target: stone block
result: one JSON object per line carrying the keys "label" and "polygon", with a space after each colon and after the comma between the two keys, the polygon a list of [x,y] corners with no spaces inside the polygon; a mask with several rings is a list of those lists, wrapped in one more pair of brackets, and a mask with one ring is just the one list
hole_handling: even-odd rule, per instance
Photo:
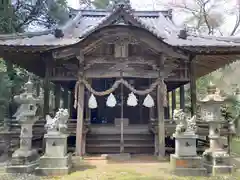
{"label": "stone block", "polygon": [[[115,126],[121,126],[121,118],[115,118],[114,122]],[[128,118],[124,118],[123,121],[123,126],[129,126],[129,119]]]}
{"label": "stone block", "polygon": [[172,169],[172,174],[179,176],[207,176],[207,172],[205,168],[177,168],[173,170]]}
{"label": "stone block", "polygon": [[36,150],[31,150],[17,149],[19,150],[15,151],[12,157],[12,159],[10,163],[13,167],[15,165],[17,166],[22,165],[26,165],[33,164],[31,163],[39,160],[39,155]]}
{"label": "stone block", "polygon": [[175,154],[179,156],[195,156],[197,155],[196,151],[197,153],[196,144],[196,140],[195,136],[191,137],[187,136],[176,136],[175,139]]}
{"label": "stone block", "polygon": [[70,156],[60,157],[52,157],[42,156],[40,159],[39,169],[40,168],[58,168],[67,167],[69,166],[69,162],[71,162],[70,160]]}
{"label": "stone block", "polygon": [[31,150],[19,149],[15,151],[12,157],[12,159],[8,165],[7,164],[6,171],[9,173],[30,173],[34,171],[38,165],[39,161],[39,155],[36,150]]}
{"label": "stone block", "polygon": [[9,173],[30,173],[35,171],[35,170],[38,166],[39,165],[38,162],[32,162],[31,164],[23,165],[8,165],[6,169],[6,172]]}
{"label": "stone block", "polygon": [[181,157],[174,154],[171,154],[170,157],[170,161],[172,173],[176,175],[183,176],[205,176],[207,173],[206,169],[204,168],[203,167],[201,159],[202,158],[197,156],[189,157]]}
{"label": "stone block", "polygon": [[107,160],[120,161],[127,161],[131,159],[131,155],[128,153],[123,153],[121,154],[113,154],[107,155]]}
{"label": "stone block", "polygon": [[230,157],[226,152],[222,151],[215,151],[217,152],[212,151],[214,152],[209,152],[204,155],[203,156],[203,164],[205,168],[206,168],[208,173],[212,173],[213,175],[220,174],[229,174],[233,172],[234,170],[234,168],[231,162],[231,158]]}
{"label": "stone block", "polygon": [[64,157],[54,157],[42,156],[40,159],[39,167],[37,169],[36,167],[36,172],[38,175],[55,176],[66,175],[69,173],[72,166],[72,157],[69,155],[68,155]]}
{"label": "stone block", "polygon": [[208,173],[211,173],[213,176],[221,174],[230,174],[234,172],[234,167],[232,166],[219,166],[215,165],[203,164],[204,166],[204,168],[206,168]]}
{"label": "stone block", "polygon": [[170,156],[170,160],[171,166],[173,169],[176,168],[195,168],[202,167],[202,158],[198,156],[190,157],[181,157],[174,154],[171,154]]}
{"label": "stone block", "polygon": [[67,167],[63,168],[40,168],[42,169],[38,168],[36,169],[36,173],[37,175],[46,176],[61,176],[66,175],[70,173],[70,167]]}
{"label": "stone block", "polygon": [[57,137],[55,136],[45,135],[46,143],[45,156],[58,157],[64,157],[66,155],[67,151],[67,136],[63,135],[58,135]]}

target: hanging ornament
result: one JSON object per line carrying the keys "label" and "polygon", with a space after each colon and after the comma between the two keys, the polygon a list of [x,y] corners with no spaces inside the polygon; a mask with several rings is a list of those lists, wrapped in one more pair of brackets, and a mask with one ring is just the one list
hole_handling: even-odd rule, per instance
{"label": "hanging ornament", "polygon": [[91,109],[96,109],[97,107],[97,101],[94,95],[92,93],[91,96],[89,99],[88,103],[88,107]]}
{"label": "hanging ornament", "polygon": [[108,97],[106,103],[107,106],[110,107],[115,107],[117,103],[115,96],[111,93]]}
{"label": "hanging ornament", "polygon": [[133,94],[135,93],[131,93],[128,95],[127,104],[128,106],[132,106],[133,107],[137,106],[138,102],[138,101],[135,95]]}
{"label": "hanging ornament", "polygon": [[143,104],[144,106],[149,108],[154,107],[155,103],[154,105],[154,101],[152,97],[148,94],[144,100]]}

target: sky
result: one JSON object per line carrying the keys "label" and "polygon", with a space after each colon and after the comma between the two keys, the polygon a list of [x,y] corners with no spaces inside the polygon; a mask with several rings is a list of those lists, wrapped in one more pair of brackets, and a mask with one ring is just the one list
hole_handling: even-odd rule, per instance
{"label": "sky", "polygon": [[[142,10],[159,10],[168,9],[161,4],[166,4],[170,2],[175,3],[179,3],[179,1],[185,1],[190,2],[193,0],[131,0],[131,4],[133,8],[133,9]],[[227,36],[233,28],[234,24],[236,20],[235,16],[226,16],[225,19],[223,26],[222,25],[221,30],[225,36]],[[186,13],[173,11],[173,19],[174,23],[178,26],[182,26],[184,21],[187,18]],[[223,4],[222,8],[217,9],[216,11],[225,11],[225,10],[233,7],[233,5],[235,5],[238,0],[227,0],[227,4]],[[70,7],[77,9],[80,7],[79,4],[79,0],[67,0]],[[217,0],[215,0],[215,2],[220,2]],[[157,3],[157,1],[159,2],[161,3]]]}

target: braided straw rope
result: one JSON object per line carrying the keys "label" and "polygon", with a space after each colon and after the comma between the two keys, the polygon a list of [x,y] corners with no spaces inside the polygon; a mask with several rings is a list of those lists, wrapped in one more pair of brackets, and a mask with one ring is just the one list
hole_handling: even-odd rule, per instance
{"label": "braided straw rope", "polygon": [[112,87],[104,91],[101,91],[99,92],[93,89],[91,85],[84,79],[79,79],[76,84],[75,87],[75,97],[74,95],[75,100],[74,104],[74,108],[76,108],[78,103],[77,104],[78,98],[79,84],[82,83],[83,83],[88,90],[93,94],[97,96],[103,96],[108,95],[114,92],[119,86],[121,84],[125,85],[129,90],[135,94],[140,95],[146,95],[153,91],[158,85],[162,85],[164,86],[163,91],[164,89],[164,106],[167,106],[167,89],[166,85],[163,80],[159,79],[158,79],[153,83],[152,83],[148,89],[144,90],[137,90],[130,84],[125,80],[121,78],[122,79],[117,80],[112,86]]}

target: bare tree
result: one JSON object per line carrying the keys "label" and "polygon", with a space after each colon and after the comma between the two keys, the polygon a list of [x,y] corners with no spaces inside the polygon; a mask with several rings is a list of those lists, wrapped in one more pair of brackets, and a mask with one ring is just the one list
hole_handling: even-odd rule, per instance
{"label": "bare tree", "polygon": [[172,8],[178,12],[183,12],[185,13],[187,18],[184,22],[185,23],[192,26],[197,32],[202,33],[206,33],[210,35],[212,35],[218,33],[223,34],[221,28],[222,26],[226,21],[229,17],[234,18],[236,19],[235,24],[234,24],[232,29],[229,34],[229,35],[233,36],[234,35],[238,32],[240,24],[240,0],[235,1],[223,0],[172,0],[172,1],[165,4],[164,5]]}

